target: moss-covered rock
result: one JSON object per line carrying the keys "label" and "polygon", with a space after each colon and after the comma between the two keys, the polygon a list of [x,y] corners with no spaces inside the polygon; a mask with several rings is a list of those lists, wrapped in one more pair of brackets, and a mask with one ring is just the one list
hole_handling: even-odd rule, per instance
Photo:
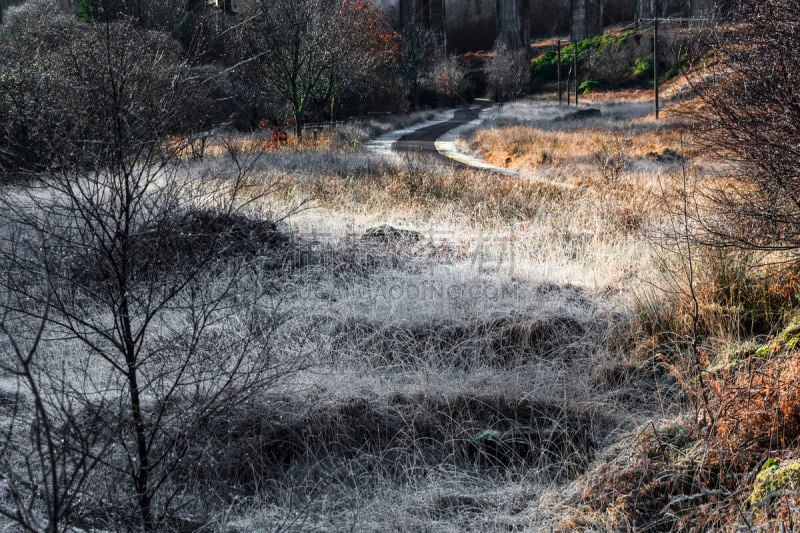
{"label": "moss-covered rock", "polygon": [[795,490],[800,487],[800,460],[781,464],[779,460],[775,459],[769,459],[763,466],[756,478],[751,496],[748,501],[751,507],[755,507],[761,502],[770,494],[780,490],[786,489]]}

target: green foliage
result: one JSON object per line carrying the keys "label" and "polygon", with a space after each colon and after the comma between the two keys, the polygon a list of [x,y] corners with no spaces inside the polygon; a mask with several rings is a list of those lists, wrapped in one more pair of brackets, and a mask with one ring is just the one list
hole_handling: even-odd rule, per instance
{"label": "green foliage", "polygon": [[[634,63],[629,72],[629,80],[634,82],[652,84],[654,71],[654,59],[651,54],[646,56],[637,58]],[[683,55],[677,61],[670,63],[663,58],[659,58],[658,64],[659,80],[663,81],[677,77],[686,65],[687,57]]]}
{"label": "green foliage", "polygon": [[[546,52],[542,55],[532,60],[531,64],[532,74],[541,76],[545,73],[549,74],[551,70],[555,69],[557,65],[557,52],[551,50]],[[562,53],[562,66],[565,66],[566,62]]]}
{"label": "green foliage", "polygon": [[[568,44],[561,49],[561,63],[562,69],[569,69],[576,55],[579,62],[585,60],[589,54],[596,55],[601,55],[609,51],[617,49],[628,41],[633,34],[630,30],[619,35],[605,34],[594,36],[575,43]],[[551,81],[557,78],[558,57],[557,52],[550,50],[531,61],[532,76],[540,77],[547,81]]]}
{"label": "green foliage", "polygon": [[581,41],[577,43],[578,57],[579,60],[583,59],[587,53],[602,54],[611,49],[617,49],[625,43],[632,35],[633,31],[626,31],[620,35],[604,34],[598,35]]}
{"label": "green foliage", "polygon": [[[637,58],[630,70],[629,76],[632,81],[653,83],[653,76],[654,60],[652,55]],[[686,65],[688,60],[686,54],[681,54],[677,61],[670,65],[661,58],[658,64],[660,74],[659,80],[663,81],[677,77]]]}
{"label": "green foliage", "polygon": [[101,10],[99,4],[98,0],[80,0],[76,12],[76,17],[79,21],[87,23],[95,19]]}
{"label": "green foliage", "polygon": [[636,59],[630,71],[630,78],[639,81],[645,80],[652,81],[652,77],[654,65],[654,60],[652,55],[641,57]]}
{"label": "green foliage", "polygon": [[672,64],[670,68],[666,70],[661,78],[663,80],[671,79],[676,77],[681,74],[682,70],[687,66],[688,62],[688,55],[684,53],[679,55],[678,61]]}
{"label": "green foliage", "polygon": [[[566,77],[573,65],[574,60],[577,59],[579,73],[585,76],[592,76],[596,79],[587,80],[579,88],[584,94],[605,86],[652,85],[653,81],[654,60],[652,54],[636,58],[633,64],[628,63],[633,51],[640,51],[633,38],[633,33],[629,31],[618,35],[610,34],[598,35],[563,47],[561,53],[561,61],[562,77]],[[531,61],[532,87],[538,88],[557,79],[558,57],[556,50],[549,50]],[[659,59],[659,79],[664,80],[673,78],[679,75],[688,62],[687,54],[682,54],[676,61]],[[598,61],[604,65],[615,64],[621,67],[616,73],[607,73],[593,72]]]}
{"label": "green foliage", "polygon": [[583,94],[589,94],[593,90],[598,88],[602,85],[600,81],[594,80],[586,80],[579,85],[579,91]]}

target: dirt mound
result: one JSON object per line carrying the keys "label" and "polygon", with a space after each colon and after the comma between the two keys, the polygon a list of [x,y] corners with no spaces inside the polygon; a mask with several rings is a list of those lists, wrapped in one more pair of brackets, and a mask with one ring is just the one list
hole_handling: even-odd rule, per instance
{"label": "dirt mound", "polygon": [[252,219],[242,215],[208,210],[191,210],[184,213],[169,216],[159,224],[152,227],[146,227],[135,235],[135,247],[150,260],[152,264],[168,268],[183,264],[196,264],[223,257],[254,256],[265,250],[286,244],[288,240],[273,221]]}

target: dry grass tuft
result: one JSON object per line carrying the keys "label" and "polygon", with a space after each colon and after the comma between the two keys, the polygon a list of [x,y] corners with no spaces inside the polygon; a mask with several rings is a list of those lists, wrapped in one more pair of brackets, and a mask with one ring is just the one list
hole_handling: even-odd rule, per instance
{"label": "dry grass tuft", "polygon": [[690,158],[699,154],[687,143],[687,132],[675,121],[656,128],[650,127],[644,128],[631,125],[627,131],[624,127],[610,131],[604,128],[585,128],[569,130],[557,129],[542,129],[524,125],[511,126],[478,131],[469,141],[468,146],[471,151],[479,153],[491,164],[514,169],[531,169],[596,166],[599,161],[601,171],[610,155],[630,162],[637,159],[652,160],[669,151]]}
{"label": "dry grass tuft", "polygon": [[754,256],[712,248],[697,247],[694,251],[696,275],[693,285],[697,306],[697,314],[695,323],[695,301],[688,287],[680,286],[673,290],[642,293],[637,300],[637,310],[642,328],[648,335],[661,340],[657,343],[660,348],[670,350],[669,345],[675,338],[696,336],[708,340],[717,351],[725,351],[725,343],[734,343],[761,338],[777,331],[793,317],[794,309],[800,301],[800,280],[791,270],[762,267]]}
{"label": "dry grass tuft", "polygon": [[588,530],[687,531],[705,531],[716,528],[732,519],[729,497],[731,486],[716,464],[707,457],[703,446],[699,444],[691,421],[680,420],[658,426],[650,424],[637,433],[624,439],[610,449],[603,460],[574,486],[568,498],[569,512],[563,516],[558,525],[560,531]]}
{"label": "dry grass tuft", "polygon": [[476,223],[505,223],[533,219],[544,205],[560,205],[570,193],[556,188],[543,187],[539,184],[477,171],[444,167],[432,168],[422,160],[412,160],[398,168],[380,168],[366,174],[343,176],[321,176],[309,182],[299,183],[295,195],[307,194],[320,206],[343,210],[379,212],[398,207],[411,211],[424,218],[445,208]]}
{"label": "dry grass tuft", "polygon": [[748,469],[763,459],[769,452],[795,447],[800,441],[800,354],[794,352],[763,362],[756,357],[734,369],[724,369],[707,381],[711,395],[709,405],[714,424],[710,444],[717,454],[726,457],[728,463],[736,467]]}

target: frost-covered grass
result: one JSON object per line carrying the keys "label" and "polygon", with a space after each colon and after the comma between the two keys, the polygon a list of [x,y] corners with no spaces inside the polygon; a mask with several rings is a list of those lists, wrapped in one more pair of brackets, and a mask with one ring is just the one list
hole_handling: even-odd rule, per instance
{"label": "frost-covered grass", "polygon": [[232,150],[239,153],[248,153],[262,151],[274,151],[285,154],[321,152],[325,153],[350,152],[358,149],[369,140],[391,131],[403,129],[431,120],[438,114],[434,111],[418,111],[410,113],[373,115],[361,118],[353,118],[337,123],[333,129],[326,123],[316,124],[319,130],[315,132],[312,128],[305,129],[303,139],[298,139],[292,131],[287,131],[287,137],[284,144],[276,146],[270,144],[270,130],[266,128],[259,129],[250,133],[246,133],[223,130],[204,133],[205,141],[201,142],[202,136],[186,149],[186,156],[197,156],[201,154],[213,158],[226,157]]}
{"label": "frost-covered grass", "polygon": [[[355,531],[424,530],[440,531],[536,529],[549,518],[537,515],[543,500],[585,471],[597,455],[619,436],[649,417],[676,409],[671,394],[651,392],[664,383],[631,354],[631,331],[635,331],[634,293],[648,277],[654,261],[644,233],[664,217],[654,198],[658,181],[673,178],[675,170],[658,164],[607,179],[602,167],[575,150],[564,153],[570,181],[581,186],[570,190],[450,166],[436,159],[379,155],[320,146],[309,149],[257,153],[211,154],[201,161],[183,162],[200,184],[235,179],[243,166],[253,171],[238,202],[249,215],[278,219],[288,242],[270,255],[262,320],[276,320],[270,339],[277,368],[292,368],[255,399],[217,413],[194,435],[197,442],[175,479],[193,481],[182,495],[193,520],[220,531],[294,530]],[[546,123],[551,135],[572,135],[572,125],[552,122],[552,105],[508,104],[490,123],[492,128],[522,120],[531,128]],[[383,131],[428,118],[424,115],[391,122],[375,119],[340,132],[351,147]],[[418,242],[378,242],[362,239],[365,229],[383,223],[419,232]],[[629,123],[644,108],[607,106]],[[227,338],[218,338],[211,347],[223,357]],[[71,346],[62,356],[80,357]],[[225,283],[223,271],[210,274]],[[239,280],[244,295],[248,284]]]}
{"label": "frost-covered grass", "polygon": [[[608,127],[620,122],[645,118],[653,112],[653,103],[649,101],[616,101],[612,102],[594,101],[583,99],[578,107],[565,105],[560,106],[555,102],[532,101],[521,101],[509,103],[499,108],[494,108],[484,123],[484,127],[495,128],[512,125],[530,125],[549,130],[569,130],[577,128]],[[596,109],[602,112],[600,116],[577,120],[567,120],[578,110],[584,110],[588,108]]]}
{"label": "frost-covered grass", "polygon": [[[313,364],[274,387],[271,416],[255,416],[267,428],[257,437],[293,449],[292,458],[258,494],[219,518],[220,523],[244,531],[286,523],[290,529],[359,530],[425,529],[441,531],[518,529],[536,529],[546,519],[536,514],[542,495],[556,493],[617,436],[651,416],[675,410],[671,393],[653,395],[654,374],[631,356],[628,337],[634,317],[633,295],[652,265],[644,230],[662,217],[652,197],[659,178],[643,170],[610,183],[587,163],[584,187],[565,191],[515,179],[443,165],[437,160],[352,153],[334,157],[309,154],[267,155],[263,173],[287,171],[285,193],[274,205],[304,199],[310,207],[287,220],[287,228],[298,237],[300,258],[281,284],[282,308],[290,318],[280,331],[289,338],[300,339]],[[383,223],[420,232],[419,243],[373,243],[360,238],[367,228]],[[277,434],[270,419],[282,419]]]}

